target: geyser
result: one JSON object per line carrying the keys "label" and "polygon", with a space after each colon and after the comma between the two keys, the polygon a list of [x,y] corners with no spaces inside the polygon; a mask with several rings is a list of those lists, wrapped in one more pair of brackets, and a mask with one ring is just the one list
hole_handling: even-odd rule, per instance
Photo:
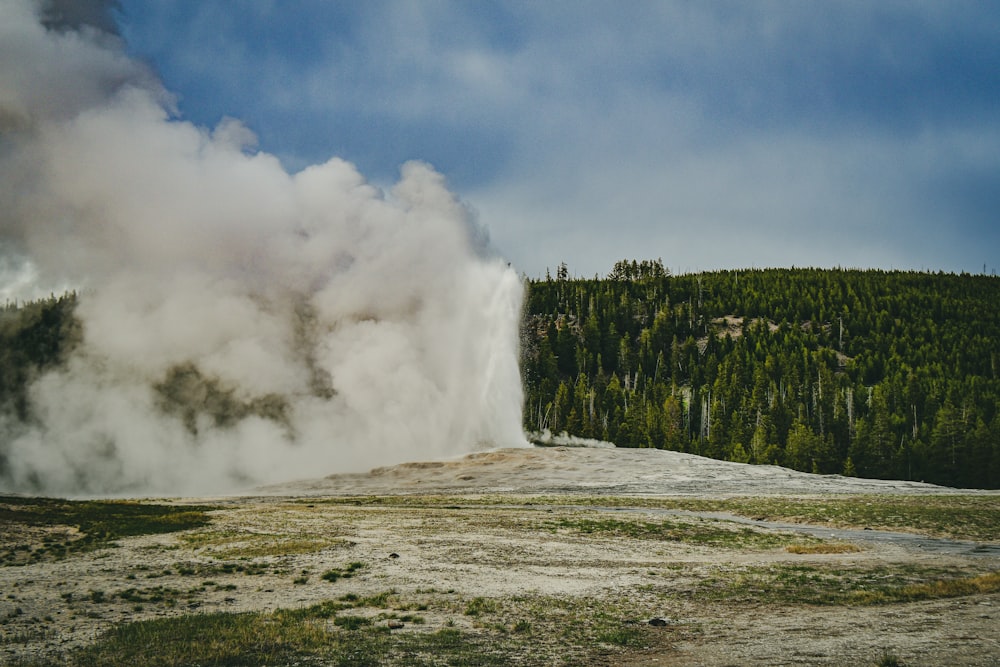
{"label": "geyser", "polygon": [[0,232],[4,249],[52,284],[77,285],[83,337],[63,366],[36,379],[30,388],[30,420],[0,417],[0,485],[5,490],[66,494],[222,492],[249,485],[361,469],[421,458],[455,455],[483,447],[523,445],[517,339],[523,285],[513,270],[485,248],[484,234],[432,167],[416,162],[403,165],[399,182],[386,193],[368,184],[351,164],[335,159],[290,175],[274,156],[254,150],[254,135],[231,118],[210,131],[174,117],[169,96],[146,68],[124,56],[119,39],[96,23],[45,25],[46,5],[28,0],[1,0],[0,5]]}

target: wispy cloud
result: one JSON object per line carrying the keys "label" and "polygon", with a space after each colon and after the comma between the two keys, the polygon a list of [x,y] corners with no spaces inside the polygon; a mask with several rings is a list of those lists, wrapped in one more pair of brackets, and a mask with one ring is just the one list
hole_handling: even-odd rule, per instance
{"label": "wispy cloud", "polygon": [[[986,251],[1000,178],[994,148],[1000,123],[994,111],[1000,101],[1000,10],[981,2],[765,3],[694,2],[622,3],[601,2],[252,3],[237,13],[225,2],[151,3],[125,0],[123,33],[131,47],[160,66],[186,117],[210,126],[224,115],[239,115],[260,135],[262,145],[294,169],[336,153],[357,163],[376,180],[389,182],[399,163],[415,157],[432,162],[477,207],[505,252],[530,275],[565,260],[585,274],[606,271],[619,256],[662,255],[670,266],[846,264],[968,270],[997,262]],[[789,241],[790,226],[806,241],[800,245]],[[693,224],[703,233],[685,236]]]}

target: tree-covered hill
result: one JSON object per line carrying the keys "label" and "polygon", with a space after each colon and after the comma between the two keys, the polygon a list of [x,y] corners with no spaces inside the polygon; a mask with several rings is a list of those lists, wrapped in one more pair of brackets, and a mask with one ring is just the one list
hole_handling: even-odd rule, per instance
{"label": "tree-covered hill", "polygon": [[620,446],[668,448],[742,462],[774,463],[805,471],[920,480],[956,486],[1000,488],[1000,279],[988,276],[876,271],[800,269],[738,270],[671,276],[660,262],[619,262],[607,279],[570,279],[564,264],[555,279],[529,280],[523,338],[523,370],[526,392],[525,428],[610,440]]}
{"label": "tree-covered hill", "polygon": [[[619,262],[605,279],[571,279],[564,265],[554,279],[528,280],[522,336],[526,429],[610,440],[620,446],[668,448],[742,462],[779,464],[806,471],[921,480],[956,486],[1000,488],[1000,278],[990,276],[848,270],[784,269],[726,271],[674,276],[659,262]],[[9,420],[32,420],[26,386],[40,373],[63,362],[82,334],[74,316],[75,294],[0,309],[0,412]]]}
{"label": "tree-covered hill", "polygon": [[79,342],[81,335],[79,323],[74,314],[77,299],[75,293],[68,293],[62,296],[21,304],[8,303],[0,307],[0,416],[9,416],[22,421],[30,419],[27,392],[30,382],[45,370],[65,361],[68,351]]}

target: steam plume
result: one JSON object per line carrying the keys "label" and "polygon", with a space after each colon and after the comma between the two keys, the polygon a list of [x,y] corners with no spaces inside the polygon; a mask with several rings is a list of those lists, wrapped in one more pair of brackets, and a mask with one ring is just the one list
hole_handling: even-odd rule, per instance
{"label": "steam plume", "polygon": [[7,489],[59,493],[169,493],[204,492],[454,454],[480,447],[523,445],[516,335],[522,288],[514,271],[487,251],[468,210],[448,191],[441,176],[421,162],[403,165],[400,180],[387,194],[368,184],[350,163],[337,159],[289,175],[274,156],[255,151],[253,133],[231,118],[209,131],[173,117],[170,98],[144,66],[126,57],[106,20],[109,4],[97,2],[78,18],[59,11],[66,3],[0,0],[0,239],[11,264],[27,262],[44,280],[83,288],[77,311],[84,337],[64,367],[40,377],[29,390],[34,421],[27,425],[8,418],[0,422],[0,484]]}

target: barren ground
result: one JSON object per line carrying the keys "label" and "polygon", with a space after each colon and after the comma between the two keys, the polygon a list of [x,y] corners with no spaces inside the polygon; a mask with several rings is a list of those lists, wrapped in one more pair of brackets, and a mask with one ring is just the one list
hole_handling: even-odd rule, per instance
{"label": "barren ground", "polygon": [[[377,624],[402,623],[393,633],[433,633],[448,628],[509,663],[548,665],[873,665],[893,659],[904,665],[1000,665],[1000,596],[996,586],[936,592],[941,581],[983,582],[1000,571],[1000,495],[910,483],[809,475],[772,467],[725,463],[673,452],[556,447],[486,452],[453,461],[418,463],[261,489],[251,496],[158,501],[212,506],[210,524],[179,532],[123,538],[108,547],[0,566],[0,664],[58,664],[111,628],[132,621],[220,611],[266,611],[306,607],[334,600],[374,600],[350,611]],[[75,539],[75,527],[23,525],[11,520],[0,525],[0,553],[35,553],[42,545]],[[918,520],[922,503],[950,514]],[[386,656],[385,664],[408,664],[409,658]]]}

